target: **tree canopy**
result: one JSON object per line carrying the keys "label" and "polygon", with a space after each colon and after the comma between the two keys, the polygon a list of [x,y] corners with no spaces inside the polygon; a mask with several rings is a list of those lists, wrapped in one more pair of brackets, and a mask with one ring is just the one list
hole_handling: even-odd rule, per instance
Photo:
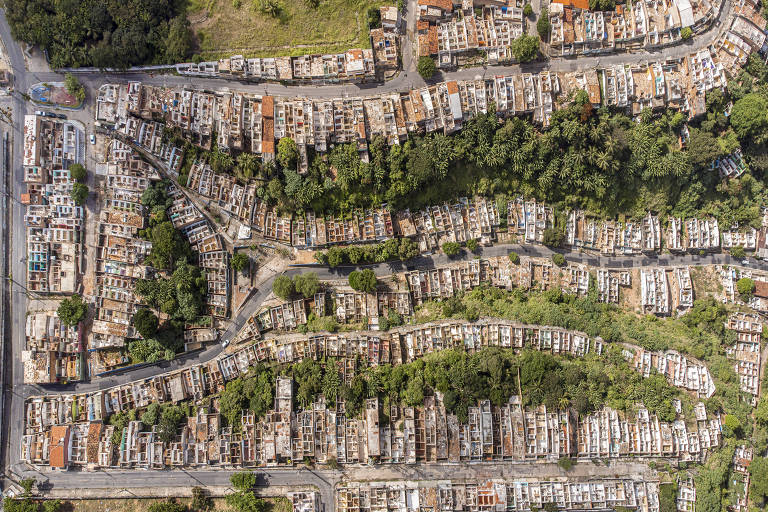
{"label": "tree canopy", "polygon": [[361,271],[356,270],[350,273],[348,278],[349,284],[354,290],[370,293],[374,292],[376,290],[377,280],[376,275],[372,269],[365,269]]}
{"label": "tree canopy", "polygon": [[83,301],[81,295],[76,294],[61,301],[56,312],[63,323],[68,326],[73,326],[75,325],[85,318],[88,310],[88,305]]}
{"label": "tree canopy", "polygon": [[191,32],[185,15],[185,3],[175,0],[65,0],[53,2],[46,0],[8,0],[4,3],[6,15],[14,38],[36,45],[48,51],[52,68],[90,66],[124,68],[134,65],[184,62],[190,55],[192,48]]}
{"label": "tree canopy", "polygon": [[511,49],[513,55],[518,62],[525,63],[532,61],[537,55],[539,48],[540,39],[534,36],[522,34],[512,42]]}
{"label": "tree canopy", "polygon": [[422,78],[426,80],[431,79],[435,74],[437,70],[435,63],[433,58],[428,56],[423,56],[419,58],[417,65],[417,69]]}
{"label": "tree canopy", "polygon": [[285,275],[280,275],[275,278],[272,289],[274,294],[278,297],[284,300],[288,300],[292,298],[292,297],[295,292],[294,282],[289,276]]}

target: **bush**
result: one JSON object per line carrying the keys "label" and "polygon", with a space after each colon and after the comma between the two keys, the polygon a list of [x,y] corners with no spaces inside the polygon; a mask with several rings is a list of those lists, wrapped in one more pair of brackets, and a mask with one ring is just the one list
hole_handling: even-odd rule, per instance
{"label": "bush", "polygon": [[65,86],[68,93],[76,98],[80,102],[84,101],[85,97],[85,90],[76,77],[70,73],[65,74]]}
{"label": "bush", "polygon": [[746,254],[744,248],[741,246],[737,246],[730,249],[730,255],[734,258],[741,260],[745,258]]}
{"label": "bush", "polygon": [[523,9],[523,12],[524,16],[528,17],[532,15],[533,13],[533,11],[532,6],[528,3],[526,3]]}
{"label": "bush", "polygon": [[747,300],[751,299],[754,293],[755,289],[755,284],[753,280],[745,277],[738,280],[736,284],[736,288],[740,295],[743,300]]}
{"label": "bush", "polygon": [[78,182],[74,183],[70,195],[72,199],[77,206],[83,206],[86,202],[88,196],[89,190],[87,186]]}
{"label": "bush", "polygon": [[158,318],[153,312],[146,308],[140,308],[133,317],[133,325],[142,337],[146,339],[153,337],[156,333],[158,329]]}
{"label": "bush", "polygon": [[63,323],[68,326],[73,326],[75,325],[85,318],[88,308],[87,304],[84,303],[80,295],[76,294],[69,298],[62,300],[57,309],[57,313],[62,322]]}
{"label": "bush", "polygon": [[298,275],[296,275],[293,280],[295,291],[306,298],[312,298],[319,291],[320,287],[319,280],[317,274],[313,272],[308,272]]}
{"label": "bush", "polygon": [[552,255],[552,260],[554,264],[560,267],[563,267],[566,263],[566,261],[564,255],[559,253],[556,253]]}
{"label": "bush", "polygon": [[417,66],[418,71],[421,76],[426,80],[431,79],[435,74],[437,70],[435,63],[433,58],[428,56],[423,56],[419,58]]}
{"label": "bush", "polygon": [[369,269],[363,269],[365,270],[351,272],[348,279],[350,287],[351,287],[355,290],[370,293],[374,292],[376,290],[377,280],[376,276],[373,270]]}
{"label": "bush", "polygon": [[526,34],[521,34],[518,38],[513,41],[511,47],[512,54],[519,63],[526,63],[532,61],[538,53],[540,40],[534,36],[530,36]]}
{"label": "bush", "polygon": [[232,474],[230,478],[231,483],[236,490],[246,491],[251,489],[255,487],[256,481],[256,475],[251,471],[245,471]]}
{"label": "bush", "polygon": [[85,167],[78,163],[76,163],[71,165],[69,169],[70,175],[72,179],[78,182],[85,182],[87,175],[87,171]]}
{"label": "bush", "polygon": [[686,40],[687,40],[691,39],[693,35],[692,30],[690,27],[683,27],[680,34],[681,35],[681,39]]}
{"label": "bush", "polygon": [[456,242],[447,242],[442,245],[442,250],[445,254],[451,258],[459,254],[461,250],[461,245]]}
{"label": "bush", "polygon": [[575,462],[573,459],[566,457],[561,457],[558,461],[558,466],[565,470],[565,471],[569,471],[575,464]]}
{"label": "bush", "polygon": [[273,293],[278,297],[284,300],[289,300],[293,295],[295,291],[294,284],[290,277],[284,275],[280,275],[274,280],[273,285]]}
{"label": "bush", "polygon": [[542,11],[537,21],[536,28],[537,26],[537,31],[542,41],[547,41],[549,37],[551,30],[551,25],[549,20],[548,9],[544,8]]}
{"label": "bush", "polygon": [[242,272],[244,269],[248,268],[250,261],[249,257],[244,253],[235,253],[230,260],[230,264],[233,269],[238,272]]}
{"label": "bush", "polygon": [[478,239],[469,239],[466,244],[468,249],[472,252],[475,253],[477,252],[479,248],[479,244],[477,240]]}
{"label": "bush", "polygon": [[516,265],[520,264],[520,259],[519,255],[515,252],[510,252],[508,255],[510,262]]}

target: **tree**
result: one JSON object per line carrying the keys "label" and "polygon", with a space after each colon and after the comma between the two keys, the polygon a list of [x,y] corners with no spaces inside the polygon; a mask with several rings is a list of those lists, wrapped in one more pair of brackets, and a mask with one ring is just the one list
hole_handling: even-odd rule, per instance
{"label": "tree", "polygon": [[24,497],[31,495],[32,490],[34,486],[35,486],[37,482],[34,478],[23,478],[19,483],[22,488]]}
{"label": "tree", "polygon": [[380,11],[378,7],[370,7],[367,12],[367,20],[369,29],[376,29],[381,27],[381,15]]}
{"label": "tree", "polygon": [[179,15],[172,19],[169,25],[168,35],[165,41],[165,61],[169,63],[177,63],[186,62],[193,49],[192,33],[190,29],[190,23],[185,15]]}
{"label": "tree", "polygon": [[238,272],[242,272],[244,270],[249,267],[250,260],[247,254],[240,252],[234,254],[230,261],[230,264],[233,269]]}
{"label": "tree", "polygon": [[755,456],[748,468],[750,475],[750,498],[762,506],[768,498],[768,457]]}
{"label": "tree", "polygon": [[458,255],[461,250],[461,245],[456,242],[445,242],[442,246],[442,250],[445,254],[451,258]]}
{"label": "tree", "polygon": [[142,337],[146,339],[153,337],[157,331],[158,327],[158,318],[153,312],[146,308],[140,308],[133,317],[133,325]]}
{"label": "tree", "polygon": [[255,174],[258,168],[258,161],[255,154],[243,152],[237,158],[237,165],[240,175],[247,180],[251,179]]}
{"label": "tree", "polygon": [[510,262],[516,265],[520,264],[520,259],[519,255],[515,252],[510,252],[508,255]]}
{"label": "tree", "polygon": [[305,298],[312,298],[320,290],[320,283],[317,274],[313,272],[308,272],[295,276],[293,280],[295,290]]}
{"label": "tree", "polygon": [[768,426],[768,397],[762,397],[759,402],[757,407],[755,411],[755,418],[758,423],[764,426]]}
{"label": "tree", "polygon": [[172,269],[178,261],[184,259],[188,261],[192,260],[192,252],[188,242],[184,239],[169,220],[166,220],[157,224],[150,229],[149,237],[152,244],[152,248],[147,261],[153,267],[159,269]]}
{"label": "tree", "polygon": [[730,123],[735,132],[740,139],[745,140],[753,138],[762,139],[768,128],[768,101],[760,93],[749,93],[734,103],[730,117]]}
{"label": "tree", "polygon": [[77,324],[85,318],[88,310],[88,306],[82,299],[80,295],[76,294],[68,298],[61,301],[57,309],[57,313],[63,324],[71,327]]}
{"label": "tree", "polygon": [[76,77],[70,73],[65,74],[65,87],[68,93],[76,98],[79,102],[83,102],[85,98],[85,90]]}
{"label": "tree", "polygon": [[279,140],[277,147],[277,159],[281,167],[285,170],[295,170],[296,168],[298,157],[298,147],[295,141],[289,137],[284,137]]}
{"label": "tree", "polygon": [[548,13],[548,9],[544,8],[540,14],[536,25],[538,33],[542,41],[547,41],[549,37],[551,30],[551,26]]}
{"label": "tree", "polygon": [[244,471],[242,472],[238,472],[231,475],[230,481],[234,488],[241,491],[248,491],[254,488],[256,484],[256,475],[251,471]]}
{"label": "tree", "polygon": [[738,280],[736,284],[737,290],[743,300],[747,300],[751,299],[755,291],[756,287],[755,283],[752,279],[744,277]]}
{"label": "tree", "polygon": [[47,500],[42,503],[43,507],[43,512],[59,512],[62,506],[62,501],[59,499],[55,499],[53,500]]}
{"label": "tree", "polygon": [[555,228],[546,228],[543,233],[543,237],[542,241],[544,245],[551,247],[558,247],[562,245],[565,238],[565,235],[563,231]]}
{"label": "tree", "polygon": [[376,290],[377,282],[376,276],[373,270],[369,269],[365,269],[361,271],[354,270],[356,271],[351,272],[348,278],[349,284],[354,290],[370,293],[374,292]]}
{"label": "tree", "polygon": [[524,5],[523,12],[524,16],[529,17],[532,15],[533,15],[533,10],[531,4],[527,3]]}
{"label": "tree", "polygon": [[238,512],[265,512],[266,508],[266,504],[264,501],[257,498],[252,491],[238,491],[233,494],[229,495],[225,498],[227,505],[228,505]]}
{"label": "tree", "polygon": [[433,58],[429,56],[423,56],[418,59],[417,69],[422,78],[428,80],[432,78],[435,74],[437,70],[435,63]]}
{"label": "tree", "polygon": [[327,258],[327,262],[330,267],[334,267],[338,266],[342,264],[344,259],[344,252],[341,248],[335,247],[331,247],[326,254]]}
{"label": "tree", "polygon": [[78,182],[83,182],[86,180],[87,174],[86,168],[81,164],[77,163],[73,163],[69,168],[70,176],[72,179]]}
{"label": "tree", "polygon": [[81,183],[77,182],[73,184],[73,187],[70,193],[71,198],[77,206],[83,206],[86,202],[89,192],[88,187]]}
{"label": "tree", "polygon": [[746,254],[744,248],[741,246],[737,246],[730,249],[730,255],[734,258],[741,260],[745,258]]}
{"label": "tree", "polygon": [[692,29],[689,27],[685,27],[681,29],[680,35],[682,40],[688,40],[692,38],[693,34]]}
{"label": "tree", "polygon": [[538,53],[540,40],[534,36],[530,36],[526,34],[522,34],[512,42],[511,49],[513,55],[518,62],[525,63],[532,61]]}
{"label": "tree", "polygon": [[278,297],[284,300],[289,300],[295,292],[294,284],[290,277],[284,275],[280,275],[274,280],[273,285],[273,293]]}
{"label": "tree", "polygon": [[554,253],[552,256],[552,260],[554,264],[560,267],[564,266],[566,262],[564,255],[560,253]]}
{"label": "tree", "polygon": [[39,512],[39,508],[37,503],[28,497],[23,499],[3,498],[3,508],[4,512]]}
{"label": "tree", "polygon": [[471,252],[475,253],[479,250],[479,245],[477,239],[469,239],[466,243],[467,247]]}

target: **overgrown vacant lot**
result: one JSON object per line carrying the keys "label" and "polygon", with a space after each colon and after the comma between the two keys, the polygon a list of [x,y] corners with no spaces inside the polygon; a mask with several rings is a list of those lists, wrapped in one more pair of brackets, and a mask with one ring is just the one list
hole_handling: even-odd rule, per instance
{"label": "overgrown vacant lot", "polygon": [[382,0],[320,0],[318,7],[313,8],[307,0],[278,0],[280,11],[276,18],[261,12],[259,8],[261,0],[191,0],[188,13],[193,29],[199,40],[201,53],[204,58],[219,58],[239,53],[251,57],[261,57],[338,52],[357,47],[369,47],[366,13],[369,8],[395,3]]}

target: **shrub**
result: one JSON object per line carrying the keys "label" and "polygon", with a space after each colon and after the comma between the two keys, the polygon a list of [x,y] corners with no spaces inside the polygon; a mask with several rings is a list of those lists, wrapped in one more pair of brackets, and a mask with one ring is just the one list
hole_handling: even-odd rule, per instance
{"label": "shrub", "polygon": [[536,28],[537,26],[537,31],[542,41],[547,41],[549,37],[551,30],[551,25],[549,20],[548,9],[544,8],[542,11],[537,21]]}
{"label": "shrub", "polygon": [[680,34],[681,35],[681,39],[686,40],[688,40],[692,38],[693,32],[692,34],[692,29],[689,27],[683,27]]}
{"label": "shrub", "polygon": [[447,242],[442,245],[442,250],[448,257],[453,257],[459,254],[461,250],[461,245],[456,242]]}
{"label": "shrub", "polygon": [[749,300],[753,296],[755,289],[755,284],[753,280],[745,277],[738,280],[736,284],[737,290],[743,300]]}
{"label": "shrub", "polygon": [[566,262],[564,255],[559,253],[556,253],[552,255],[552,260],[554,264],[560,267],[565,266]]}
{"label": "shrub", "polygon": [[566,457],[561,457],[558,461],[558,466],[565,470],[565,471],[569,471],[574,465],[575,463],[573,459]]}
{"label": "shrub", "polygon": [[508,255],[510,262],[516,265],[520,264],[520,259],[519,255],[515,252],[510,252]]}
{"label": "shrub", "polygon": [[284,300],[289,300],[295,292],[294,284],[290,277],[284,275],[280,275],[274,280],[273,285],[273,293],[278,297]]}
{"label": "shrub", "polygon": [[741,246],[737,246],[732,248],[731,247],[730,254],[732,257],[740,260],[745,258],[746,254],[744,248]]}
{"label": "shrub", "polygon": [[479,249],[479,244],[477,240],[478,239],[469,239],[466,244],[468,249],[474,253]]}
{"label": "shrub", "polygon": [[523,9],[523,12],[524,16],[528,17],[532,15],[533,13],[533,11],[532,6],[528,3],[526,3]]}
{"label": "shrub", "polygon": [[241,272],[249,266],[250,260],[248,256],[244,253],[237,253],[233,255],[230,261],[230,264],[233,269],[238,272]]}
{"label": "shrub", "polygon": [[418,71],[421,76],[426,80],[431,79],[435,74],[437,70],[434,59],[428,56],[422,56],[419,60],[417,66]]}

